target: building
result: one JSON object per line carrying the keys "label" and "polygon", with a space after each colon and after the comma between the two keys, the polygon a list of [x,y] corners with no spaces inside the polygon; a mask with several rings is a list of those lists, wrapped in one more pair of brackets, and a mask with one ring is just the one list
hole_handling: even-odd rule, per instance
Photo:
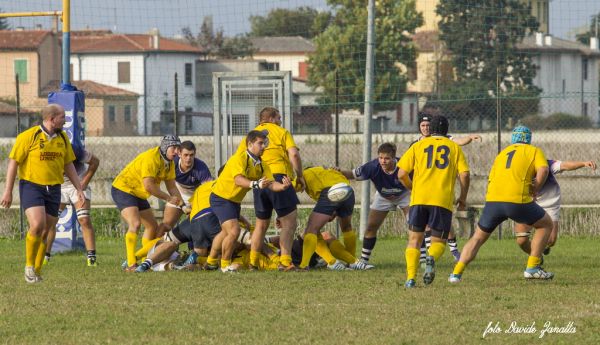
{"label": "building", "polygon": [[53,80],[59,80],[61,73],[61,50],[57,34],[50,31],[40,30],[16,31],[0,30],[0,98],[11,99],[16,99],[16,86],[15,75],[19,75],[19,82],[20,102],[22,107],[40,107],[47,104],[47,100],[40,97],[42,89]]}
{"label": "building", "polygon": [[174,105],[175,73],[178,77],[178,107],[187,112],[199,111],[199,105],[195,96],[196,90],[194,68],[196,60],[204,58],[205,54],[202,49],[174,40],[161,37],[157,29],[148,34],[118,34],[107,31],[72,31],[71,42],[71,64],[73,80],[90,80],[138,94],[137,112],[134,116],[139,134],[165,134],[160,132],[153,133],[152,129],[162,129],[160,112],[173,111]]}
{"label": "building", "polygon": [[525,38],[522,43],[517,46],[522,52],[532,54],[533,60],[538,69],[533,84],[543,90],[543,96],[540,101],[540,115],[547,116],[556,113],[565,113],[573,115],[581,115],[589,117],[593,124],[600,126],[598,97],[599,89],[599,76],[600,52],[597,45],[597,40],[592,40],[592,46],[587,46],[578,42],[570,41],[539,33]]}
{"label": "building", "polygon": [[292,77],[302,80],[307,80],[308,74],[308,67],[307,62],[309,54],[315,52],[315,45],[309,40],[300,36],[291,36],[287,37],[254,37],[250,38],[252,44],[256,51],[253,55],[253,59],[260,60],[265,60],[267,64],[267,70],[278,71],[291,71]]}
{"label": "building", "polygon": [[[133,92],[87,80],[80,80],[70,83],[85,94],[85,120],[86,136],[128,136],[137,135],[137,123],[136,118],[139,95]],[[42,94],[46,97],[50,92],[58,90],[60,87],[58,80],[50,83],[42,90]]]}
{"label": "building", "polygon": [[0,137],[16,137],[17,133],[17,125],[19,122],[19,132],[23,131],[32,126],[41,118],[38,111],[25,108],[21,108],[19,112],[19,118],[17,118],[16,105],[0,101],[0,120],[2,124],[0,127]]}

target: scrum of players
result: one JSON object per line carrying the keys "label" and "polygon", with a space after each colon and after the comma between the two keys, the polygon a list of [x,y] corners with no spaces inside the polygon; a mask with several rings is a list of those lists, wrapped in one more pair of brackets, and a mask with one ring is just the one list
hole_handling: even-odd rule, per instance
{"label": "scrum of players", "polygon": [[[561,189],[553,176],[563,171],[587,167],[596,170],[595,162],[547,160],[540,148],[531,145],[532,133],[527,127],[518,126],[512,131],[511,144],[498,154],[490,171],[485,204],[475,232],[459,253],[455,234],[451,227],[453,210],[465,210],[470,181],[469,166],[460,146],[482,139],[477,134],[456,139],[448,134],[448,120],[442,115],[419,114],[419,136],[399,158],[393,143],[379,145],[376,158],[352,170],[335,167],[303,167],[300,152],[290,132],[281,126],[281,115],[277,109],[267,106],[259,114],[259,125],[247,134],[236,151],[214,177],[205,163],[197,157],[194,144],[169,135],[162,138],[160,145],[140,154],[125,167],[113,181],[111,195],[127,227],[125,238],[126,259],[121,266],[125,272],[138,272],[173,270],[218,270],[228,273],[249,270],[307,271],[322,267],[332,270],[369,270],[376,267],[370,260],[376,244],[378,230],[390,211],[400,210],[407,220],[409,231],[406,251],[406,288],[415,288],[418,269],[424,269],[422,277],[425,286],[435,280],[436,266],[448,243],[455,265],[448,279],[449,283],[461,283],[465,269],[498,225],[508,219],[514,220],[517,243],[528,256],[523,275],[525,279],[551,280],[555,275],[542,268],[543,257],[557,241]],[[76,170],[84,184],[71,183],[63,193],[62,205],[76,202],[78,219],[89,222],[86,239],[88,266],[96,266],[95,245],[89,215],[89,182],[98,165],[99,160],[88,151],[80,164],[90,168]],[[356,198],[351,190],[342,200],[331,201],[329,194],[332,185],[349,184],[350,179],[372,182],[376,190],[371,204],[361,250],[357,256],[357,236],[351,220]],[[306,193],[315,203],[302,232],[296,235],[299,200],[296,193]],[[253,225],[241,214],[241,203],[248,192],[252,192],[256,220]],[[166,202],[163,221],[159,225],[147,200],[151,195]],[[41,282],[41,259],[35,258],[35,270],[26,267],[26,282]],[[342,236],[338,239],[322,228],[334,219],[338,220]],[[46,263],[50,258],[51,240],[43,239],[43,252]],[[272,223],[274,210],[277,236],[266,236]],[[179,251],[180,244],[188,244],[189,254],[182,256]],[[87,190],[84,203],[78,203],[79,190]],[[144,229],[139,250],[137,236],[143,224]],[[458,198],[454,190],[457,179],[460,188]],[[75,182],[75,176],[69,171],[69,179]],[[159,188],[163,181],[167,191]]]}

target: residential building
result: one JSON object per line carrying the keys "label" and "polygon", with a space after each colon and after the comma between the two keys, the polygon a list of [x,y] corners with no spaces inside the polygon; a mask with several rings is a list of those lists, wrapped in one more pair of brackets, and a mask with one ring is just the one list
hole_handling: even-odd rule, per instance
{"label": "residential building", "polygon": [[517,46],[522,52],[530,53],[538,70],[532,83],[543,90],[543,96],[540,101],[540,115],[545,116],[559,112],[568,114],[588,116],[594,125],[600,126],[598,97],[599,91],[599,77],[600,51],[595,40],[591,43],[596,45],[592,47],[576,42],[570,41],[539,33],[525,38],[522,43]]}
{"label": "residential building", "polygon": [[[200,105],[195,97],[196,89],[194,71],[195,62],[205,56],[202,49],[174,40],[161,37],[157,29],[148,34],[119,34],[108,31],[72,31],[71,42],[71,63],[73,80],[90,80],[139,94],[136,117],[138,134],[166,134],[161,132],[161,112],[174,110],[175,73],[178,78],[178,104],[180,109],[188,111],[198,111]],[[153,128],[160,132],[153,133]]]}
{"label": "residential building", "polygon": [[[90,80],[80,80],[70,83],[85,94],[85,132],[86,136],[130,136],[137,135],[137,123],[136,118],[139,95],[133,92],[98,83]],[[58,90],[60,86],[58,80],[50,83],[42,90],[42,94],[46,97],[50,92]]]}
{"label": "residential building", "polygon": [[253,59],[260,60],[265,60],[267,64],[267,70],[280,71],[291,71],[293,78],[297,78],[301,80],[307,80],[308,76],[308,67],[307,62],[309,54],[315,52],[315,45],[309,40],[300,36],[290,36],[288,37],[254,37],[250,38],[252,44],[256,51],[253,55]]}
{"label": "residential building", "polygon": [[47,100],[40,97],[41,91],[50,81],[60,79],[61,71],[61,48],[56,34],[50,31],[40,30],[17,31],[5,30],[0,30],[0,98],[16,99],[16,84],[15,75],[19,75],[19,82],[20,102],[23,107],[39,107],[47,104]]}
{"label": "residential building", "polygon": [[17,123],[19,123],[19,132],[23,131],[32,126],[39,118],[39,112],[33,109],[23,108],[20,109],[18,119],[17,117],[16,104],[10,104],[6,102],[0,101],[0,123],[2,124],[0,127],[0,137],[16,137],[17,133]]}

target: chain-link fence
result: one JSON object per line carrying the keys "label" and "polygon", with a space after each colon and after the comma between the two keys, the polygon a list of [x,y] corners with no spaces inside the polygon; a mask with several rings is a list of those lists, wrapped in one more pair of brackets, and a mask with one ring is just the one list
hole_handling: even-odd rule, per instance
{"label": "chain-link fence", "polygon": [[[366,47],[366,1],[289,0],[227,1],[218,4],[173,0],[166,9],[156,1],[128,1],[103,5],[88,1],[73,1],[70,69],[73,85],[85,92],[86,145],[102,162],[93,183],[95,205],[112,205],[109,192],[112,179],[137,154],[158,144],[161,135],[175,133],[196,143],[198,157],[214,169],[214,102],[224,95],[216,93],[213,82],[214,72],[250,73],[289,70],[292,76],[291,91],[291,130],[299,147],[305,166],[326,165],[351,169],[363,163],[362,153]],[[560,1],[493,1],[477,2],[445,0],[376,1],[375,83],[372,125],[373,158],[379,143],[394,142],[400,156],[418,136],[418,112],[445,114],[450,120],[450,132],[456,137],[477,133],[484,139],[464,147],[474,178],[468,202],[482,205],[488,172],[500,145],[508,144],[510,128],[523,123],[533,130],[533,143],[542,147],[548,158],[564,160],[598,160],[600,115],[599,101],[600,53],[594,25],[598,25],[597,15],[590,19],[576,9],[590,2],[572,0],[568,8]],[[36,124],[49,92],[58,90],[61,73],[61,27],[50,19],[1,19],[0,25],[0,72],[0,163],[3,167],[17,132]],[[254,127],[257,112],[275,98],[267,91],[258,88],[232,93],[231,135],[238,143],[244,133]],[[565,205],[597,205],[598,175],[582,170],[559,176]],[[25,0],[1,6],[4,12],[48,10],[48,1]],[[576,37],[568,35],[565,23],[577,22],[583,29]],[[585,9],[587,14],[600,13],[600,6]],[[354,183],[358,194],[363,184]]]}

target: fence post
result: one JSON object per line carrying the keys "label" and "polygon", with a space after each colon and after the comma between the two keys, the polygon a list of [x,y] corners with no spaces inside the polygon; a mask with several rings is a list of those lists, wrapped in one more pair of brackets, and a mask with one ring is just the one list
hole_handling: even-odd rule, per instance
{"label": "fence post", "polygon": [[176,137],[178,134],[178,75],[179,74],[175,73],[174,78],[174,133],[173,133]]}
{"label": "fence post", "polygon": [[[17,119],[16,133],[17,137],[20,133],[20,93],[19,89],[20,89],[19,75],[15,74],[16,99],[16,121]],[[19,228],[20,226],[19,236],[22,241],[24,238],[24,212],[21,201],[19,203]]]}

